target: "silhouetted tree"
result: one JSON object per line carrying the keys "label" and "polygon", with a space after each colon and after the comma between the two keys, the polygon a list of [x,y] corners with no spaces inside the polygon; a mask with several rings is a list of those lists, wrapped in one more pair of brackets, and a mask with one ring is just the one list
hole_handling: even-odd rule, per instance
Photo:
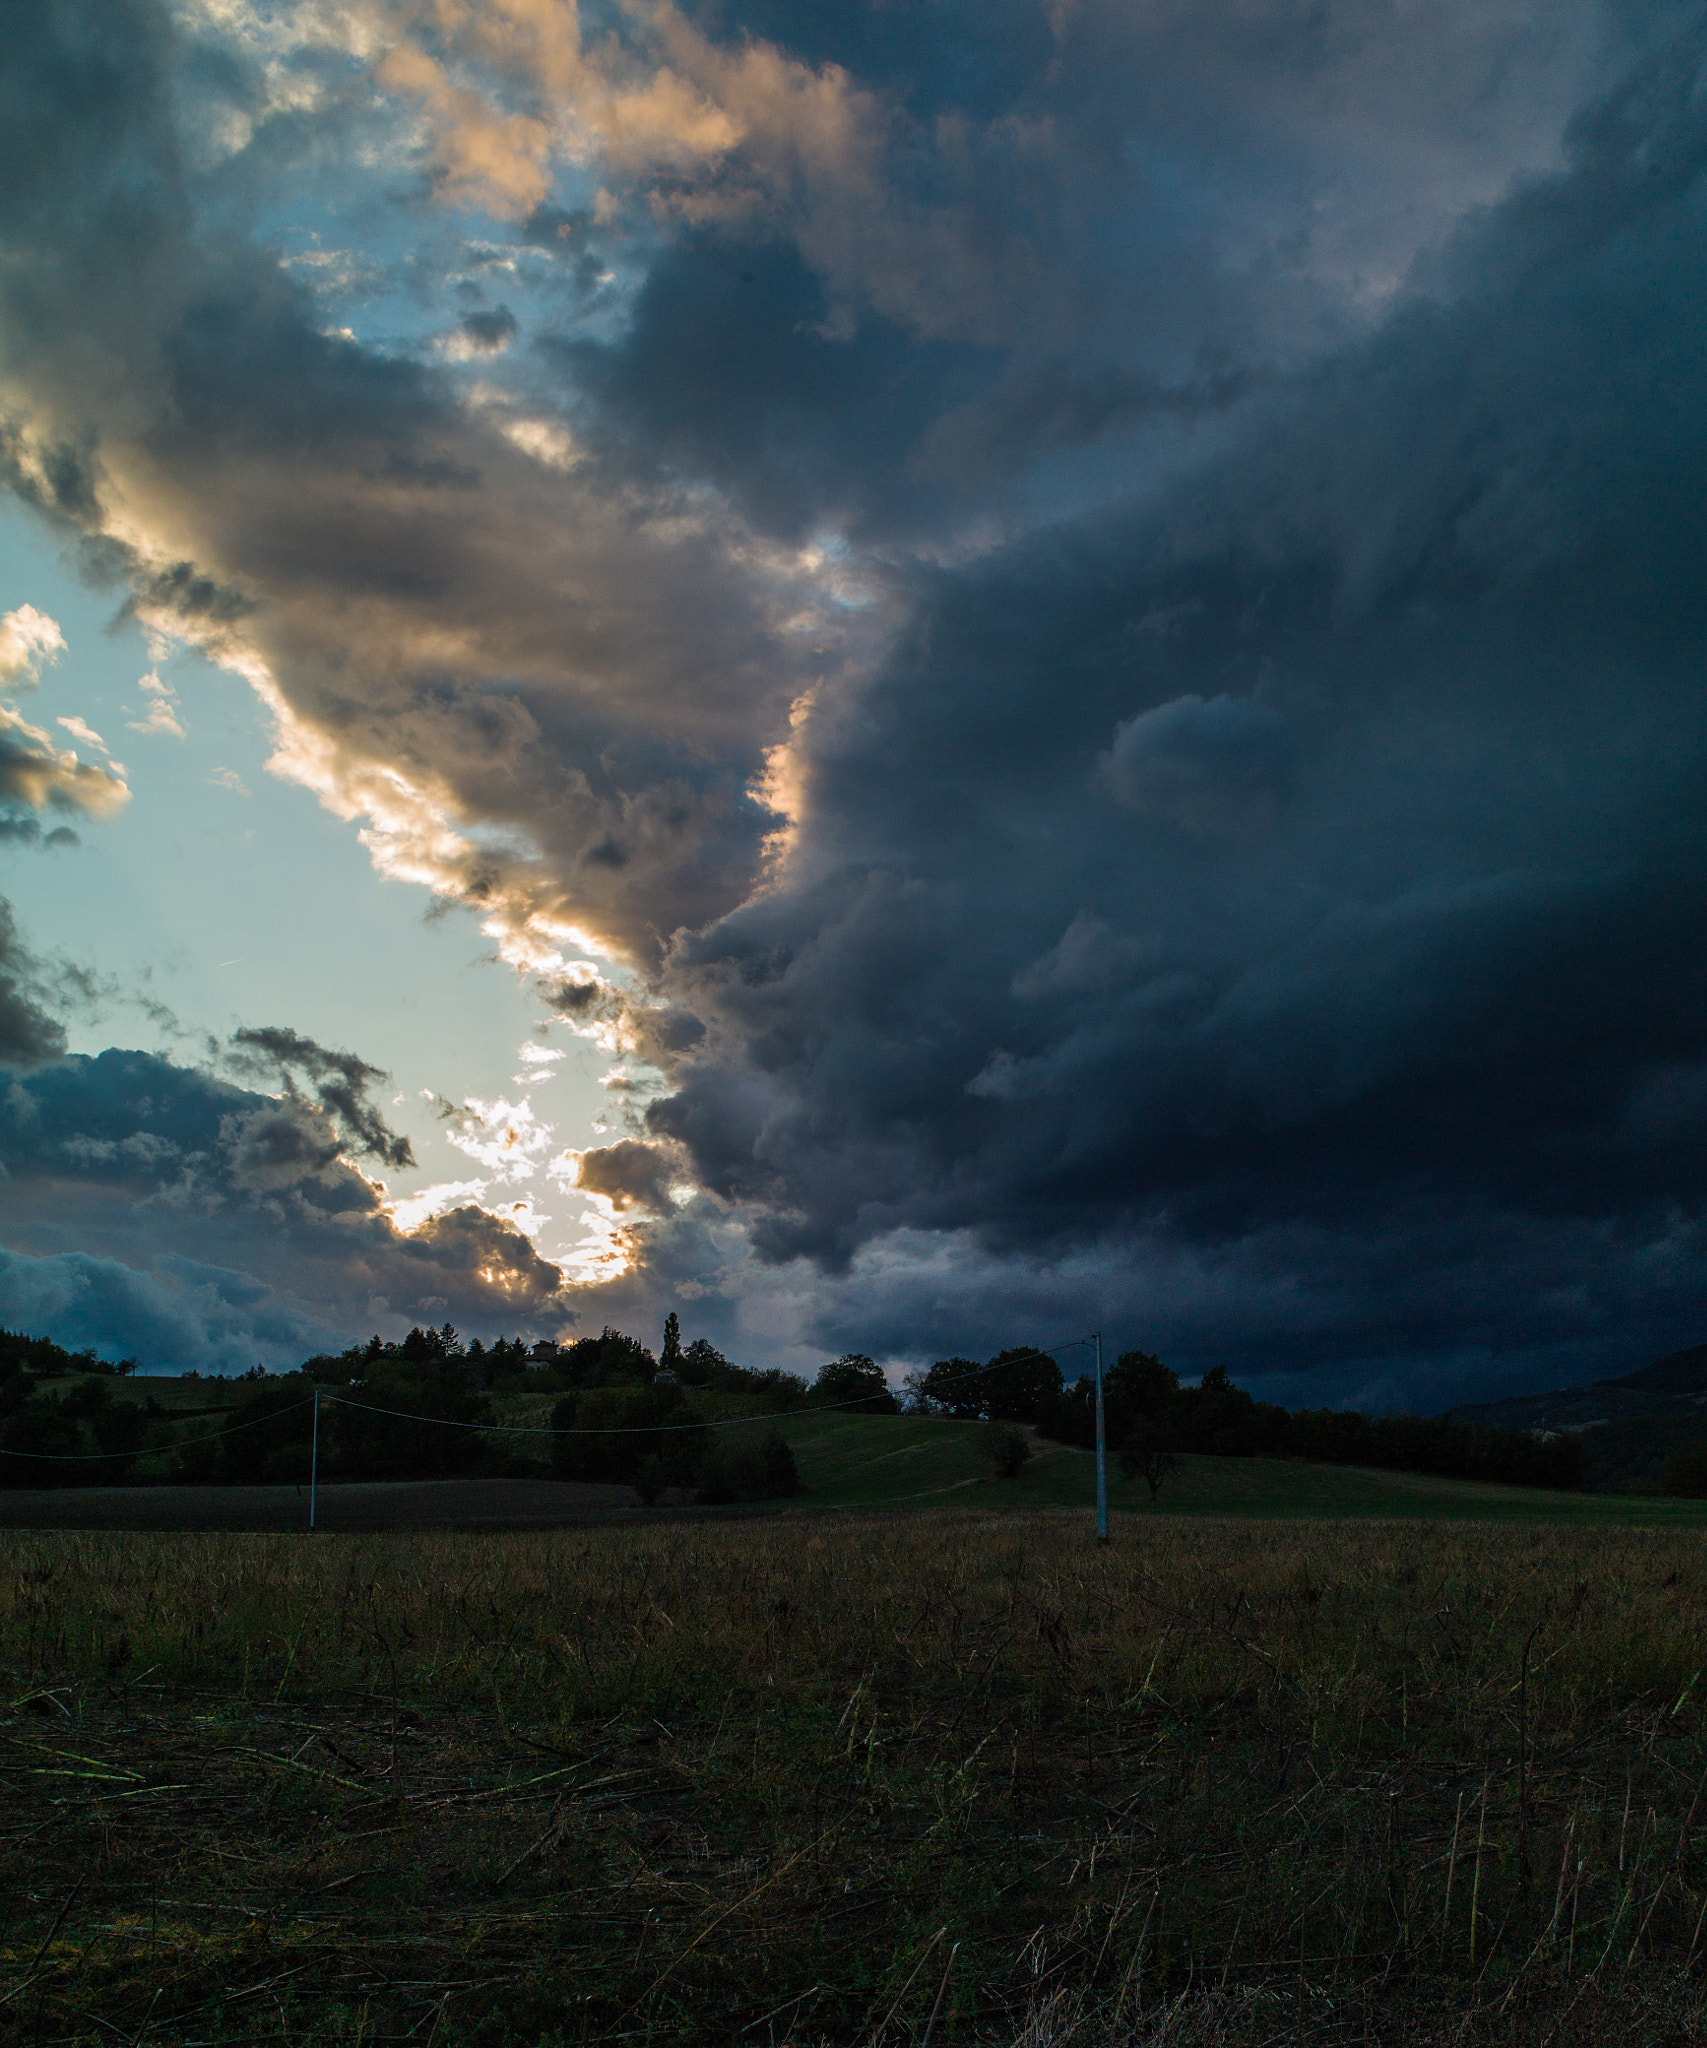
{"label": "silhouetted tree", "polygon": [[566,1397],[556,1405],[551,1414],[553,1470],[559,1478],[631,1484],[647,1458],[658,1459],[666,1484],[690,1484],[705,1456],[705,1426],[696,1422],[679,1385],[594,1387]]}
{"label": "silhouetted tree", "polygon": [[1176,1469],[1178,1462],[1172,1434],[1164,1424],[1140,1417],[1122,1440],[1116,1452],[1117,1464],[1128,1479],[1143,1479],[1154,1502],[1166,1477]]}
{"label": "silhouetted tree", "polygon": [[925,1371],[909,1374],[904,1384],[912,1412],[944,1415],[954,1419],[1036,1423],[1048,1414],[1063,1392],[1060,1369],[1053,1357],[1026,1346],[1004,1350],[984,1364],[958,1357],[937,1361]]}
{"label": "silhouetted tree", "polygon": [[910,1408],[916,1413],[941,1415],[960,1420],[978,1419],[983,1413],[983,1367],[976,1361],[956,1357],[937,1361],[926,1370],[909,1374],[904,1382]]}
{"label": "silhouetted tree", "polygon": [[1002,1351],[988,1362],[981,1384],[983,1392],[983,1413],[994,1421],[1035,1423],[1061,1394],[1063,1383],[1060,1368],[1053,1356],[1026,1346]]}
{"label": "silhouetted tree", "polygon": [[888,1388],[883,1372],[868,1355],[849,1353],[829,1362],[820,1369],[812,1388],[814,1399],[863,1412],[892,1414],[898,1412],[899,1404]]}

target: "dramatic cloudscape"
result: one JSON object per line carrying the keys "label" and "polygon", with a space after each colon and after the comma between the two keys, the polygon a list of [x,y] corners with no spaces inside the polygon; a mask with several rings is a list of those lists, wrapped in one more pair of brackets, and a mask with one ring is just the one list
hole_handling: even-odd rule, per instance
{"label": "dramatic cloudscape", "polygon": [[1286,1399],[1429,1407],[1628,1368],[1707,1333],[1707,45],[1697,9],[1640,0],[862,0],[835,8],[789,0],[12,0],[0,54],[0,1320],[162,1366],[239,1369],[431,1319],[481,1334],[658,1328],[669,1309],[745,1363],[802,1366],[854,1347],[894,1365],[1090,1330]]}

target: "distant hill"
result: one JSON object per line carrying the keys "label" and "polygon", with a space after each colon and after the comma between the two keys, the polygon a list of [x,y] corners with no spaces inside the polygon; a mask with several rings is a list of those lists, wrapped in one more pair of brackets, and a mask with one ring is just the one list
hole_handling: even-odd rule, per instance
{"label": "distant hill", "polygon": [[[1153,1504],[1142,1482],[1127,1480],[1117,1467],[1109,1473],[1111,1508],[1136,1520],[1205,1516],[1512,1520],[1541,1524],[1707,1526],[1707,1503],[1568,1493],[1280,1458],[1183,1454]],[[1046,1508],[1077,1509],[1089,1523],[1095,1493],[1094,1458],[1084,1450],[1034,1438],[1032,1457],[1016,1479],[996,1479],[985,1448],[985,1424],[941,1418],[820,1413],[777,1417],[775,1425],[791,1442],[805,1491],[794,1507],[1020,1510]]]}
{"label": "distant hill", "polygon": [[1682,1444],[1707,1437],[1707,1347],[1707,1343],[1679,1351],[1625,1376],[1594,1382],[1590,1385],[1449,1410],[1454,1419],[1496,1427],[1582,1432],[1593,1450],[1593,1483],[1614,1486],[1656,1476],[1664,1460]]}

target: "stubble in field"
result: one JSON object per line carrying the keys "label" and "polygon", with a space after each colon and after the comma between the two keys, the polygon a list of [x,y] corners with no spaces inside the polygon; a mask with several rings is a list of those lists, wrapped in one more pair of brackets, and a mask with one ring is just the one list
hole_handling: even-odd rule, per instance
{"label": "stubble in field", "polygon": [[487,1537],[6,1536],[0,1592],[6,1908],[0,1944],[0,2032],[51,2041],[732,2041],[813,2043],[1389,2040],[1695,2040],[1703,1945],[1707,1560],[1694,1533],[1361,1524],[1161,1523],[1097,1551],[1078,1518],[1040,1514],[761,1522]]}

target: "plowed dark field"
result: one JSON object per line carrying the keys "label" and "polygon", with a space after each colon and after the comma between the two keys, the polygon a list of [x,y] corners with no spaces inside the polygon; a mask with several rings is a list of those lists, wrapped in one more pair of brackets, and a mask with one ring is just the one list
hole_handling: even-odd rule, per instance
{"label": "plowed dark field", "polygon": [[[626,1486],[533,1479],[477,1479],[343,1483],[318,1490],[316,1526],[329,1531],[548,1529],[598,1520],[636,1505],[636,1495]],[[177,1532],[286,1531],[308,1526],[308,1488],[289,1485],[247,1486],[134,1486],[0,1491],[0,1528]]]}

